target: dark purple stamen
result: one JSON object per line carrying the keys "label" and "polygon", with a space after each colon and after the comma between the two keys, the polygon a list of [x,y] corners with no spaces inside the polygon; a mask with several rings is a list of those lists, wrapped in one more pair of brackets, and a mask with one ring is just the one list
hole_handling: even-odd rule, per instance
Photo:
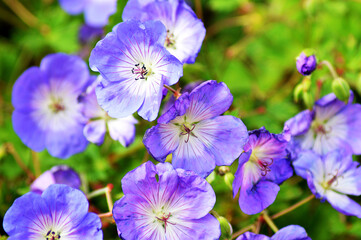
{"label": "dark purple stamen", "polygon": [[261,172],[261,174],[263,177],[267,175],[267,173],[271,171],[271,169],[269,168],[273,163],[273,159],[272,158],[268,159],[258,160],[258,167],[260,168]]}
{"label": "dark purple stamen", "polygon": [[135,80],[144,79],[145,79],[145,75],[149,74],[148,73],[148,72],[145,66],[144,65],[143,63],[141,68],[139,63],[137,64],[135,64],[135,68],[132,68],[132,73],[136,75]]}

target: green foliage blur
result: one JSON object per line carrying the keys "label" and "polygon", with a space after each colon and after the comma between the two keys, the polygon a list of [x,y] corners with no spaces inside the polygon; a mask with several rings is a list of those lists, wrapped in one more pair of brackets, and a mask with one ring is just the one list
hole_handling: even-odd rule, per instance
{"label": "green foliage blur", "polygon": [[[361,92],[361,0],[355,0],[219,0],[195,0],[189,1],[198,16],[203,19],[207,32],[206,38],[195,64],[184,66],[184,75],[180,80],[180,86],[199,80],[215,79],[226,83],[234,96],[233,104],[227,113],[241,118],[250,130],[264,126],[271,132],[278,133],[282,131],[284,122],[306,107],[300,100],[297,105],[293,99],[293,89],[304,78],[296,70],[295,59],[302,50],[310,47],[316,50],[318,60],[328,60],[334,65],[338,74],[345,79],[354,91],[358,100]],[[0,220],[16,198],[29,191],[30,177],[17,162],[21,162],[36,176],[57,164],[67,164],[79,172],[83,180],[83,191],[88,192],[103,187],[110,183],[114,185],[112,196],[114,201],[121,197],[121,179],[129,171],[151,158],[142,143],[144,132],[154,124],[145,121],[138,117],[137,134],[135,142],[128,148],[123,147],[108,136],[102,146],[90,144],[85,152],[73,156],[66,160],[55,159],[46,152],[35,153],[25,146],[13,130],[11,120],[12,107],[11,102],[12,87],[17,78],[29,67],[34,65],[38,66],[42,58],[48,54],[58,52],[81,55],[86,62],[96,41],[83,47],[78,40],[78,31],[83,23],[83,16],[70,16],[62,10],[57,0],[0,0],[0,215]],[[280,228],[292,224],[297,224],[304,227],[312,239],[318,240],[347,239],[361,239],[361,221],[354,217],[347,217],[337,212],[327,203],[321,203],[318,199],[312,201],[275,220],[275,224]],[[258,216],[248,216],[242,213],[238,204],[238,198],[233,199],[229,181],[222,169],[217,169],[208,179],[216,192],[217,200],[214,210],[230,222],[235,232],[255,222]],[[294,176],[283,184],[275,202],[267,210],[270,215],[274,214],[311,195],[304,179]],[[330,94],[332,77],[325,67],[317,70],[311,79],[311,94],[316,97],[316,83],[318,79],[326,80],[320,95]],[[108,211],[105,197],[100,196],[90,200],[91,210],[97,213],[104,213]],[[114,25],[122,21],[121,14],[127,0],[118,0],[118,12],[110,18],[110,23],[105,29],[106,33],[110,31]],[[104,239],[118,239],[115,225],[109,221],[104,221]],[[264,222],[259,231],[269,236],[274,233]],[[237,168],[238,160],[229,168],[233,174]],[[0,235],[6,234],[0,227]],[[359,203],[361,198],[355,198]]]}

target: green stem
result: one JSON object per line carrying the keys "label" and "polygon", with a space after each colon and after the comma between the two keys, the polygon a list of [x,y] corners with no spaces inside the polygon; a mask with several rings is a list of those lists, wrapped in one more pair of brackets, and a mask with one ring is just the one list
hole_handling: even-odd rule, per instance
{"label": "green stem", "polygon": [[163,86],[168,90],[172,92],[177,99],[182,95],[177,91],[171,87],[165,84]]}
{"label": "green stem", "polygon": [[233,234],[231,239],[235,239],[242,234],[250,230],[253,230],[255,228],[254,224],[250,224],[252,225],[249,225],[245,227]]}
{"label": "green stem", "polygon": [[269,226],[275,233],[279,230],[275,224],[269,216],[265,210],[263,213],[263,217],[265,221]]}
{"label": "green stem", "polygon": [[271,216],[272,219],[276,219],[288,213],[301,206],[315,198],[315,197],[313,194],[295,204],[284,210]]}
{"label": "green stem", "polygon": [[95,197],[105,194],[106,194],[107,190],[108,192],[108,187],[104,187],[104,188],[99,189],[92,192],[87,195],[88,200]]}
{"label": "green stem", "polygon": [[332,65],[329,61],[325,60],[324,60],[320,62],[320,66],[325,65],[329,70],[333,78],[335,79],[339,77],[337,73]]}

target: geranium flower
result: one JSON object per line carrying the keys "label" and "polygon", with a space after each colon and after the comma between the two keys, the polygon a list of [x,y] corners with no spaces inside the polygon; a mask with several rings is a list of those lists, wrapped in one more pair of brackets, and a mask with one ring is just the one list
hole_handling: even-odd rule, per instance
{"label": "geranium flower", "polygon": [[216,165],[231,165],[236,158],[240,155],[248,138],[247,129],[241,120],[232,116],[219,116],[229,108],[233,100],[233,98],[227,86],[223,83],[218,83],[215,81],[207,81],[198,86],[190,93],[183,93],[169,110],[158,119],[159,124],[146,131],[143,141],[150,154],[157,160],[163,162],[169,154],[172,154],[172,163],[175,168],[182,168],[187,170],[191,170],[203,177],[208,176],[214,169]]}
{"label": "geranium flower", "polygon": [[202,240],[212,240],[219,239],[221,233],[219,221],[208,212],[213,208],[216,199],[214,191],[208,182],[190,171],[186,171],[182,169],[173,169],[172,165],[168,163],[162,163],[155,165],[150,162],[146,162],[126,175],[122,180],[122,188],[125,195],[114,204],[113,215],[120,237],[127,240],[161,240],[168,239],[191,240],[195,239]]}
{"label": "geranium flower", "polygon": [[15,131],[21,139],[27,146],[35,151],[40,151],[46,148],[51,155],[61,158],[66,158],[85,149],[88,143],[83,134],[82,130],[87,120],[82,114],[82,104],[78,102],[78,98],[87,86],[89,77],[88,67],[83,60],[76,56],[68,55],[59,53],[49,55],[44,58],[39,67],[31,67],[22,74],[14,84],[12,95],[12,103],[15,109],[12,116],[13,127]]}
{"label": "geranium flower", "polygon": [[202,22],[188,5],[184,0],[171,0],[167,1],[151,0],[129,0],[123,11],[123,20],[137,19],[142,21],[153,20],[159,20],[164,24],[167,30],[167,35],[165,40],[163,43],[167,50],[176,57],[183,63],[194,63],[202,44],[206,31]]}
{"label": "geranium flower", "polygon": [[263,126],[261,129],[250,131],[248,143],[244,147],[244,152],[240,155],[238,168],[235,174],[235,178],[233,182],[233,195],[235,198],[240,188],[239,204],[242,211],[247,214],[255,214],[262,211],[274,202],[280,188],[277,186],[294,174],[290,163],[286,149],[290,137],[288,132],[280,134],[275,134],[269,133]]}
{"label": "geranium flower", "polygon": [[150,21],[142,23],[134,20],[117,24],[111,33],[107,34],[103,40],[99,41],[91,53],[90,60],[90,66],[95,71],[99,71],[103,77],[103,79],[97,88],[96,93],[99,104],[111,117],[116,118],[126,117],[137,111],[140,116],[149,121],[153,121],[157,117],[162,97],[163,84],[171,85],[175,84],[182,75],[183,71],[181,63],[163,47],[166,36],[166,31],[162,23],[158,21]]}
{"label": "geranium flower", "polygon": [[100,219],[96,214],[87,212],[89,205],[85,196],[81,191],[62,184],[54,184],[47,188],[41,195],[31,192],[27,193],[16,200],[6,213],[4,217],[3,225],[5,232],[11,237],[8,239],[32,239],[61,240],[79,239],[86,240],[102,240],[103,236]]}

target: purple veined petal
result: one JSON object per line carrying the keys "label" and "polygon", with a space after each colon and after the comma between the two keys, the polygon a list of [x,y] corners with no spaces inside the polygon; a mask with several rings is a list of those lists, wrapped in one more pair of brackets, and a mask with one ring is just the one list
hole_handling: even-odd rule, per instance
{"label": "purple veined petal", "polygon": [[117,8],[117,1],[115,0],[92,0],[91,3],[86,5],[84,10],[85,22],[89,25],[95,27],[102,27],[107,25],[109,16],[110,16],[116,12]]}
{"label": "purple veined petal", "polygon": [[212,118],[221,114],[225,112],[230,107],[233,100],[233,96],[231,95],[230,91],[227,86],[223,83],[218,83],[214,80],[210,80],[203,83],[194,89],[190,94],[190,105],[187,111],[186,115],[190,122],[197,122],[201,120]]}
{"label": "purple veined petal", "polygon": [[[54,184],[49,187],[45,190],[41,196],[45,201],[49,208],[49,210],[52,214],[52,221],[58,223],[58,226],[62,226],[64,231],[68,231],[74,226],[81,224],[85,217],[88,213],[89,204],[84,193],[76,189],[60,184]],[[64,205],[68,205],[65,209]]]}
{"label": "purple veined petal", "polygon": [[357,162],[353,162],[354,167],[352,167],[346,172],[341,175],[341,176],[343,176],[338,178],[336,184],[331,188],[334,190],[341,193],[351,195],[361,195],[361,177],[360,179],[361,173],[361,168],[359,167]]}
{"label": "purple veined petal", "polygon": [[243,234],[236,239],[237,240],[269,240],[270,238],[262,234],[256,234],[251,232],[247,232]]}
{"label": "purple veined petal", "polygon": [[45,147],[46,137],[46,133],[39,127],[37,122],[32,118],[31,113],[24,113],[17,110],[15,110],[12,115],[12,121],[14,130],[19,137],[20,137],[24,144],[35,151],[42,151]]}
{"label": "purple veined petal", "polygon": [[59,0],[59,2],[62,8],[68,13],[74,15],[80,14],[84,9],[87,4],[88,4],[89,0]]}
{"label": "purple veined petal", "polygon": [[[180,220],[176,225],[171,225],[168,232],[168,228],[167,230],[166,239],[179,239],[190,240],[197,239],[218,240],[221,234],[220,224],[216,218],[210,214],[207,214],[204,218],[190,220],[184,221]],[[182,235],[178,235],[181,231]]]}
{"label": "purple veined petal", "polygon": [[243,147],[248,140],[248,133],[246,127],[241,120],[232,116],[219,116],[214,118],[205,120],[198,123],[195,127],[193,131],[194,135],[208,148],[208,152],[212,153],[216,161],[216,165],[231,165],[234,161],[243,151]]}
{"label": "purple veined petal", "polygon": [[179,116],[181,116],[185,114],[189,106],[189,94],[187,93],[183,93],[169,108],[163,115],[158,118],[157,122],[161,124],[165,124],[170,122],[172,120]]}
{"label": "purple veined petal", "polygon": [[269,167],[270,171],[266,176],[265,178],[270,181],[280,184],[289,178],[293,175],[293,170],[291,166],[290,160],[285,158],[281,158],[283,159],[277,159],[277,161],[274,161],[272,165]]}
{"label": "purple veined petal", "polygon": [[[331,117],[337,114],[342,108],[346,106],[346,103],[338,99],[337,98],[334,93],[330,93],[317,101],[316,100],[314,109],[316,117],[316,118],[320,120],[320,121],[329,119]],[[352,91],[350,91],[350,97],[348,103],[349,104],[351,104],[353,100],[354,96]]]}
{"label": "purple veined petal", "polygon": [[345,195],[340,194],[330,190],[326,192],[326,197],[328,202],[338,211],[346,215],[355,216],[356,216],[361,219],[361,206],[357,203]]}
{"label": "purple veined petal", "polygon": [[310,236],[309,238],[304,228],[300,226],[296,225],[290,225],[281,229],[277,232],[271,237],[271,240],[311,240]]}
{"label": "purple veined petal", "polygon": [[[103,85],[103,81],[98,85],[96,89],[96,93],[99,105],[113,118],[121,118],[126,117],[138,110],[144,101],[144,90],[138,82],[133,79],[122,82],[110,82],[106,85]],[[129,90],[132,89],[132,91]]]}
{"label": "purple veined petal", "polygon": [[216,165],[216,161],[214,156],[209,152],[200,139],[194,137],[190,137],[187,143],[184,139],[180,139],[178,147],[173,153],[172,158],[172,163],[175,168],[181,168],[186,170],[190,170],[196,172],[199,176],[203,177],[207,177],[214,169]]}
{"label": "purple veined petal", "polygon": [[252,150],[250,150],[250,151],[242,153],[239,158],[239,162],[237,170],[234,176],[235,176],[234,180],[232,184],[233,194],[233,198],[235,198],[238,192],[241,187],[243,182],[243,178],[244,170],[243,166],[249,159],[252,153]]}
{"label": "purple veined petal", "polygon": [[[3,226],[4,229],[8,235],[14,235],[20,232],[25,232],[27,233],[32,232],[36,235],[46,233],[45,225],[47,222],[51,222],[51,214],[47,205],[44,199],[39,195],[35,193],[30,192],[15,200],[12,206],[9,208],[4,217]],[[39,218],[40,224],[33,220]],[[30,205],[32,207],[23,207]],[[24,231],[25,228],[28,231]]]}
{"label": "purple veined petal", "polygon": [[[179,177],[179,185],[177,190],[172,197],[176,200],[171,202],[169,207],[175,215],[179,218],[184,220],[187,219],[197,219],[207,215],[212,209],[216,201],[216,197],[214,192],[210,184],[203,178],[202,178],[195,173],[191,171],[187,171],[183,169],[176,169]],[[182,186],[187,186],[187,188],[181,187]]]}
{"label": "purple veined petal", "polygon": [[50,171],[46,171],[38,177],[31,185],[30,187],[31,191],[37,193],[41,194],[45,189],[51,185],[56,183],[53,173]]}
{"label": "purple veined petal", "polygon": [[73,55],[69,55],[61,53],[57,53],[48,55],[42,59],[40,66],[41,71],[43,71],[50,83],[50,88],[54,84],[53,88],[57,89],[59,84],[71,84],[71,89],[67,89],[68,91],[81,93],[88,82],[89,78],[89,74],[88,67],[84,61],[80,57]]}
{"label": "purple veined petal", "polygon": [[68,238],[80,239],[89,240],[99,240],[103,239],[103,233],[101,229],[102,228],[102,224],[100,218],[94,213],[88,212],[77,227],[76,231],[72,231],[67,237]]}
{"label": "purple veined petal", "polygon": [[157,160],[161,162],[164,162],[167,156],[171,153],[175,151],[179,144],[179,140],[180,128],[172,124],[159,124],[147,130],[143,139],[143,142],[149,153]]}
{"label": "purple veined petal", "polygon": [[285,122],[285,126],[288,126],[291,132],[291,135],[294,136],[304,134],[308,131],[311,126],[312,121],[315,113],[309,110],[306,110],[301,112],[294,117]]}
{"label": "purple veined petal", "polygon": [[239,200],[239,204],[242,211],[247,214],[256,214],[262,211],[272,204],[275,200],[277,195],[280,188],[277,184],[269,181],[260,181],[250,189],[241,189]]}
{"label": "purple veined petal", "polygon": [[43,72],[37,67],[31,67],[24,72],[17,80],[14,85],[12,92],[12,105],[18,110],[27,110],[33,108],[32,103],[33,97],[33,93],[38,90],[39,85],[47,84],[46,83],[47,80]]}
{"label": "purple veined petal", "polygon": [[309,179],[309,176],[313,176],[309,183],[313,182],[313,178],[317,180],[318,182],[322,182],[324,181],[323,177],[325,173],[324,168],[324,164],[320,156],[315,153],[312,151],[305,151],[300,154],[297,160],[293,162],[293,164],[296,174],[300,176],[305,179]]}
{"label": "purple veined petal", "polygon": [[78,124],[74,128],[70,129],[66,132],[58,132],[52,131],[47,133],[45,144],[47,149],[50,154],[56,157],[61,158],[67,158],[74,154],[84,151],[87,146],[88,142],[83,134],[83,125]]}
{"label": "purple veined petal", "polygon": [[106,125],[105,120],[101,119],[99,120],[91,121],[89,122],[84,126],[83,133],[85,137],[88,141],[96,144],[99,145],[103,143],[105,134],[106,132]]}
{"label": "purple veined petal", "polygon": [[119,141],[124,147],[128,147],[134,141],[135,137],[136,129],[134,125],[138,123],[138,122],[131,114],[130,116],[123,118],[111,120],[109,120],[107,124],[108,124],[109,133],[112,139]]}
{"label": "purple veined petal", "polygon": [[95,90],[97,86],[103,78],[100,75],[95,81],[91,83],[89,87],[86,90],[85,94],[80,101],[81,101],[84,107],[83,108],[83,113],[86,118],[103,118],[107,117],[106,113],[99,105],[97,99]]}

